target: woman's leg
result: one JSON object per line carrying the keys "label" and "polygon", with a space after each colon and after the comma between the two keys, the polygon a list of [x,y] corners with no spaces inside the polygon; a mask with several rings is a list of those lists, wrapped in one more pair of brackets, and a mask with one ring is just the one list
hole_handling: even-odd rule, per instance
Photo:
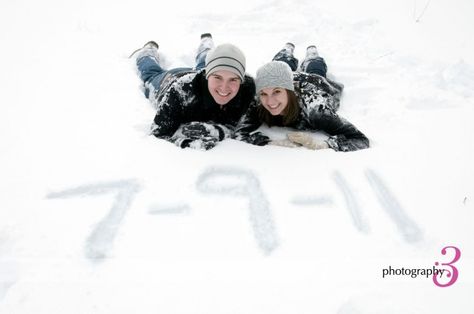
{"label": "woman's leg", "polygon": [[295,58],[293,54],[294,48],[295,48],[294,44],[290,43],[286,43],[284,47],[273,57],[272,61],[282,61],[288,64],[290,67],[292,71],[296,71],[298,64],[298,59]]}
{"label": "woman's leg", "polygon": [[327,71],[327,66],[323,58],[319,56],[316,46],[312,45],[307,48],[306,56],[301,65],[300,70],[303,72],[320,75],[321,76],[326,77]]}

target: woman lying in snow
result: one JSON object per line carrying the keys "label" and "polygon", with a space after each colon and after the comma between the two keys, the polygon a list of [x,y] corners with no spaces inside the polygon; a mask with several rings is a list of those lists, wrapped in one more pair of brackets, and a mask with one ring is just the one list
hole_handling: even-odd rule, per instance
{"label": "woman lying in snow", "polygon": [[[336,114],[336,111],[339,107],[343,86],[331,80],[326,78],[327,67],[323,58],[319,57],[315,46],[308,46],[305,60],[300,65],[300,71],[292,72],[297,70],[298,61],[293,55],[294,45],[288,42],[283,49],[276,54],[272,61],[259,68],[255,80],[256,84],[257,96],[255,100],[241,119],[236,129],[234,138],[256,145],[263,145],[270,144],[291,147],[303,146],[310,149],[320,149],[331,148],[337,151],[352,151],[369,147],[369,139],[352,124]],[[324,141],[315,140],[310,134],[303,132],[291,132],[287,134],[288,139],[272,141],[260,132],[255,132],[263,123],[272,126],[290,127],[302,131],[324,131],[330,135],[328,139]]]}
{"label": "woman lying in snow", "polygon": [[255,94],[255,84],[252,77],[245,75],[246,60],[244,55],[239,48],[231,44],[223,44],[215,47],[210,33],[201,34],[201,41],[197,52],[195,68],[177,68],[169,70],[164,70],[160,64],[158,49],[158,44],[152,41],[145,44],[143,48],[139,49],[132,54],[135,58],[140,77],[144,84],[145,94],[155,106],[157,111],[152,128],[152,134],[161,139],[168,140],[182,148],[189,147],[205,150],[212,148],[220,141],[229,137],[240,118],[246,111]]}

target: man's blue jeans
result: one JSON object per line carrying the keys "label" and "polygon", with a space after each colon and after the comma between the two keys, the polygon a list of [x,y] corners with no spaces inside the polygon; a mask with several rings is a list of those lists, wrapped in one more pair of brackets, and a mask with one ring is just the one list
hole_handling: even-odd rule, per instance
{"label": "man's blue jeans", "polygon": [[[144,92],[146,97],[149,98],[151,90],[159,90],[164,78],[169,74],[172,75],[177,73],[189,71],[194,70],[198,71],[205,67],[205,60],[208,50],[205,50],[196,56],[196,64],[195,68],[183,67],[175,68],[168,70],[163,69],[159,62],[154,56],[150,55],[145,55],[142,57],[138,58],[136,62],[140,77],[144,83],[145,88]],[[152,98],[154,93],[151,93]]]}

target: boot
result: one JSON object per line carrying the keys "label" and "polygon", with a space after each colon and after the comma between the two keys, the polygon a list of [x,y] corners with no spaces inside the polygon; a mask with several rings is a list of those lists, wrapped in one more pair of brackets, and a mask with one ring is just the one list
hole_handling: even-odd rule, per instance
{"label": "boot", "polygon": [[129,56],[129,58],[136,57],[136,59],[138,59],[145,56],[149,56],[153,57],[158,61],[159,61],[159,57],[158,53],[159,45],[154,41],[150,41],[146,43],[143,47],[136,50]]}

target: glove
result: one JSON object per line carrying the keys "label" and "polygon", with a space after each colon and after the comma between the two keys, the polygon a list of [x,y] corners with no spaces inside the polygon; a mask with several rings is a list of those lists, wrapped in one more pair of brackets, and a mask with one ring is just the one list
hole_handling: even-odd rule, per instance
{"label": "glove", "polygon": [[288,139],[284,139],[280,140],[273,140],[268,144],[278,146],[293,148],[302,146],[301,145],[293,142]]}
{"label": "glove", "polygon": [[181,129],[181,133],[186,137],[192,139],[199,139],[205,137],[213,137],[220,140],[224,139],[224,133],[222,129],[220,133],[216,126],[208,123],[200,122],[190,122],[190,123],[183,125]]}
{"label": "glove", "polygon": [[270,138],[268,136],[262,135],[264,134],[260,132],[256,132],[248,136],[247,142],[248,142],[255,145],[262,146],[266,145],[270,142]]}
{"label": "glove", "polygon": [[305,133],[301,132],[291,132],[287,134],[287,135],[290,141],[300,144],[305,147],[312,150],[325,149],[329,148],[329,146],[327,142],[323,141],[318,141],[313,139],[310,134]]}
{"label": "glove", "polygon": [[195,149],[204,150],[209,150],[215,147],[219,140],[213,137],[201,137],[203,138],[195,139],[186,139],[181,142],[180,145],[181,148],[185,148],[187,147]]}
{"label": "glove", "polygon": [[167,140],[182,148],[186,148],[188,147],[196,149],[204,150],[208,150],[214,147],[219,141],[219,139],[211,136],[197,136],[197,132],[193,133],[188,133],[188,135],[192,135],[195,137],[188,137],[183,134],[183,127],[179,128],[172,137]]}

